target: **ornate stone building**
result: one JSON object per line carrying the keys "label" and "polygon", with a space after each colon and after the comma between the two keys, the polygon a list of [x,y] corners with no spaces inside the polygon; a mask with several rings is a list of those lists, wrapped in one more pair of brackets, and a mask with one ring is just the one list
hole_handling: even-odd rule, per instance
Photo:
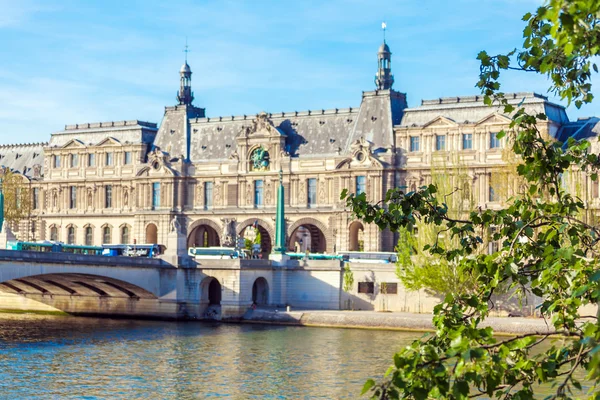
{"label": "ornate stone building", "polygon": [[[314,252],[331,252],[343,250],[392,251],[396,242],[394,235],[354,220],[339,199],[340,191],[364,192],[371,201],[381,200],[388,189],[399,186],[415,188],[428,182],[436,165],[462,165],[469,178],[467,187],[477,207],[492,207],[498,204],[490,177],[506,164],[501,154],[505,139],[499,140],[494,135],[509,124],[509,119],[495,108],[484,106],[481,97],[475,96],[424,100],[419,107],[408,108],[406,94],[394,91],[390,49],[384,42],[379,49],[375,91],[363,92],[360,105],[355,108],[269,113],[255,115],[206,117],[205,109],[194,106],[191,85],[191,70],[187,62],[181,67],[178,105],[166,107],[161,125],[136,120],[68,125],[63,131],[52,134],[49,143],[0,147],[0,164],[22,174],[32,197],[31,216],[14,228],[18,237],[25,240],[55,240],[82,244],[121,243],[165,243],[171,219],[176,215],[187,235],[189,246],[230,245],[250,227],[259,228],[263,253],[269,253],[274,241],[276,198],[276,188],[281,170],[286,193],[287,240],[289,249],[309,249]],[[569,123],[564,107],[549,102],[545,97],[531,93],[511,94],[514,104],[522,102],[531,111],[546,113],[548,120],[540,129],[557,138],[594,136],[599,126],[596,118]],[[586,198],[598,198],[598,187],[585,180]]]}

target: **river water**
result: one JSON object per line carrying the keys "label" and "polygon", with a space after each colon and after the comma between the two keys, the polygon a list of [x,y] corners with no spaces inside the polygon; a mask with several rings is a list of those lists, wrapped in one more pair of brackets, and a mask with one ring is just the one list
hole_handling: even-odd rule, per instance
{"label": "river water", "polygon": [[420,334],[402,332],[277,326],[113,320],[87,318],[16,315],[0,315],[0,399],[40,398],[47,399],[81,398],[94,399],[200,399],[218,397],[244,399],[358,398],[366,378],[381,376],[391,363],[393,354]]}
{"label": "river water", "polygon": [[420,333],[347,329],[181,322],[138,321],[49,316],[0,314],[0,399],[59,399],[74,398],[97,399],[192,399],[219,398],[246,399],[327,399],[358,398],[365,379],[381,377],[391,363],[393,354],[419,336]]}

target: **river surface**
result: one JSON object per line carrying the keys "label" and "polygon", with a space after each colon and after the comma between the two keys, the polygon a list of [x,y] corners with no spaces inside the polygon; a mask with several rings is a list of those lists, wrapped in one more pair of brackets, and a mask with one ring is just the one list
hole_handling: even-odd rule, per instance
{"label": "river surface", "polygon": [[325,399],[358,398],[366,378],[380,378],[391,363],[393,354],[422,334],[407,332],[255,325],[245,325],[187,322],[159,322],[12,314],[0,314],[0,399],[195,399],[218,398],[245,399]]}
{"label": "river surface", "polygon": [[0,314],[0,399],[54,399],[75,398],[98,399],[199,399],[209,398],[258,399],[358,398],[366,378],[381,376],[392,362],[393,353],[420,335],[402,332],[277,326],[115,320],[86,318]]}

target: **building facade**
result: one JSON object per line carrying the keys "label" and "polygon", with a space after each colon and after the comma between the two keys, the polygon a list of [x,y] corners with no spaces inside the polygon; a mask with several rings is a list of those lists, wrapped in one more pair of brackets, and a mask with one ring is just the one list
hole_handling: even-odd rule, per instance
{"label": "building facade", "polygon": [[[137,120],[67,125],[64,130],[52,134],[48,143],[0,146],[0,164],[21,175],[31,197],[31,211],[11,228],[21,240],[48,240],[95,245],[106,243],[164,243],[173,217],[177,218],[187,236],[187,246],[232,246],[240,236],[252,238],[259,232],[263,256],[270,252],[274,242],[277,187],[281,170],[285,189],[286,241],[289,250],[333,253],[346,250],[393,251],[397,240],[395,235],[355,220],[339,198],[343,188],[355,193],[364,192],[371,201],[381,201],[388,189],[399,187],[414,189],[430,182],[437,168],[461,169],[467,178],[460,183],[476,207],[498,207],[501,201],[494,191],[493,174],[504,170],[508,161],[503,157],[504,139],[497,139],[495,134],[509,125],[510,119],[497,108],[485,106],[481,96],[446,98],[422,101],[420,106],[409,108],[406,94],[394,90],[390,47],[384,42],[379,49],[374,91],[363,92],[359,107],[353,108],[272,113],[237,116],[206,117],[205,109],[193,105],[192,72],[186,61],[181,69],[177,105],[166,107],[161,125]],[[600,127],[596,118],[570,122],[563,107],[533,93],[510,94],[513,104],[522,103],[530,112],[545,113],[549,119],[539,128],[557,139],[595,137]],[[598,204],[598,186],[584,176],[580,181],[591,206]]]}

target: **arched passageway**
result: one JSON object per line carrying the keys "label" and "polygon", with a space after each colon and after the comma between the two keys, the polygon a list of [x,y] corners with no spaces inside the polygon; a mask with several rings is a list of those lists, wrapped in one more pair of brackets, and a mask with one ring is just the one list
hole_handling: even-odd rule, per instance
{"label": "arched passageway", "polygon": [[269,288],[267,280],[262,277],[258,277],[255,281],[252,288],[252,299],[253,303],[259,306],[264,305],[269,305]]}
{"label": "arched passageway", "polygon": [[193,229],[188,238],[188,247],[216,247],[220,246],[220,240],[218,232],[212,227],[208,225],[199,225]]}
{"label": "arched passageway", "polygon": [[221,301],[221,296],[222,292],[221,285],[217,279],[213,278],[212,278],[208,286],[208,299],[209,305],[220,305]]}
{"label": "arched passageway", "polygon": [[121,280],[103,276],[77,273],[50,273],[16,278],[0,282],[0,298],[4,301],[15,296],[23,296],[22,300],[17,303],[13,300],[6,304],[14,303],[26,310],[53,311],[60,311],[75,315],[122,316],[144,315],[158,309],[157,296],[151,292],[136,285]]}
{"label": "arched passageway", "polygon": [[[266,259],[272,250],[272,242],[271,237],[269,233],[263,226],[257,225],[256,227],[252,226],[249,226],[244,229],[241,236],[245,239],[246,244],[250,251],[253,256],[260,256],[260,258]],[[259,247],[253,246],[255,245],[259,245]]]}
{"label": "arched passageway", "polygon": [[158,242],[158,231],[157,226],[153,223],[151,223],[146,226],[146,228],[145,243],[150,244],[157,244]]}
{"label": "arched passageway", "polygon": [[362,223],[357,220],[350,225],[349,230],[349,246],[348,251],[364,251],[364,237],[363,239],[364,231],[364,227]]}
{"label": "arched passageway", "polygon": [[324,233],[316,226],[311,224],[306,224],[300,226],[294,230],[290,236],[288,246],[288,250],[298,252],[306,252],[307,250],[312,253],[324,253],[327,247]]}

